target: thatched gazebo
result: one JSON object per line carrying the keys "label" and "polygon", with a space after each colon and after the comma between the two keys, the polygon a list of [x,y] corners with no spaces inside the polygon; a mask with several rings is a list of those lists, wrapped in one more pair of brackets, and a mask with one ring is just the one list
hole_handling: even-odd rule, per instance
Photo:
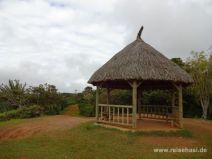
{"label": "thatched gazebo", "polygon": [[[136,40],[131,43],[115,55],[92,75],[88,82],[88,83],[92,84],[97,87],[96,92],[96,119],[98,123],[121,125],[128,126],[132,126],[132,128],[136,128],[136,123],[138,118],[154,118],[162,120],[170,121],[172,125],[176,125],[181,128],[183,127],[182,119],[183,117],[183,107],[182,88],[194,82],[190,75],[176,64],[167,58],[165,56],[148,44],[141,39],[141,34],[143,29],[143,25],[138,33]],[[147,90],[149,89],[162,89],[169,90],[172,94],[172,102],[169,106],[154,105],[141,105],[141,95],[143,90]],[[115,105],[110,103],[110,91],[113,89],[132,89],[132,105]],[[107,103],[103,104],[99,104],[99,88],[107,88]]]}

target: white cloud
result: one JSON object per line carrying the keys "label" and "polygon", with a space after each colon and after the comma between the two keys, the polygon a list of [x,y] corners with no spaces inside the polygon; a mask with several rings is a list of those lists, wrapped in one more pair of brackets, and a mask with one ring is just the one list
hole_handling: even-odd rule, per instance
{"label": "white cloud", "polygon": [[87,81],[94,71],[103,64],[127,44],[135,39],[138,30],[141,24],[145,26],[142,34],[142,38],[167,56],[170,57],[180,57],[184,58],[188,57],[191,50],[203,50],[208,48],[212,43],[212,20],[212,0],[206,0],[201,1],[195,0],[183,0],[179,1],[169,0],[160,1],[150,0],[135,0],[131,2],[124,0],[110,0],[106,1],[92,0],[80,0],[76,1],[72,0],[0,0],[0,83],[5,82],[9,79],[18,79],[31,85],[36,85],[40,83],[49,83],[54,84],[62,91],[72,92],[76,90],[80,91],[87,85]]}

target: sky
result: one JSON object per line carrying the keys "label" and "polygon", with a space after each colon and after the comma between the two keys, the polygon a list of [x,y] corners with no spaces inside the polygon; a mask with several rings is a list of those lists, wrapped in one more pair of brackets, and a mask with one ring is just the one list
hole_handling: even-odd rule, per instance
{"label": "sky", "polygon": [[17,79],[32,86],[47,83],[55,85],[62,92],[80,92],[88,85],[87,81],[94,72],[125,46],[135,40],[140,27],[143,25],[142,39],[169,58],[179,57],[185,60],[189,57],[192,50],[197,51],[208,50],[212,45],[212,0],[130,0],[109,0],[105,1],[97,0],[0,0],[0,83],[7,83],[9,79]]}

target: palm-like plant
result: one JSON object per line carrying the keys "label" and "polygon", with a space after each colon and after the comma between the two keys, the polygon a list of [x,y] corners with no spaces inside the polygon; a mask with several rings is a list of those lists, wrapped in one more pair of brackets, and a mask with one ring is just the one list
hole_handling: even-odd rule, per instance
{"label": "palm-like plant", "polygon": [[21,108],[20,107],[24,106],[27,100],[26,95],[26,84],[21,84],[19,80],[9,80],[9,81],[8,85],[3,84],[0,86],[1,96],[2,97],[6,99],[12,106],[17,108],[17,107]]}

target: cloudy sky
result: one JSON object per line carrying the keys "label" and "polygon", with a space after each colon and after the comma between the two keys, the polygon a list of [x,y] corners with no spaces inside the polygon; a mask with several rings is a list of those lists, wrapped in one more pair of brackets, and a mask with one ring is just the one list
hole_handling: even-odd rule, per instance
{"label": "cloudy sky", "polygon": [[4,83],[11,79],[17,79],[30,85],[37,85],[41,83],[48,83],[56,85],[60,91],[67,92],[81,91],[87,85],[87,81],[94,71],[112,57],[112,56],[126,45],[134,40],[141,25],[144,25],[144,30],[142,34],[143,39],[169,58],[176,57],[187,58],[192,50],[199,51],[208,49],[212,44],[212,0],[131,0],[108,0],[104,1],[98,0],[0,0],[0,83]]}

